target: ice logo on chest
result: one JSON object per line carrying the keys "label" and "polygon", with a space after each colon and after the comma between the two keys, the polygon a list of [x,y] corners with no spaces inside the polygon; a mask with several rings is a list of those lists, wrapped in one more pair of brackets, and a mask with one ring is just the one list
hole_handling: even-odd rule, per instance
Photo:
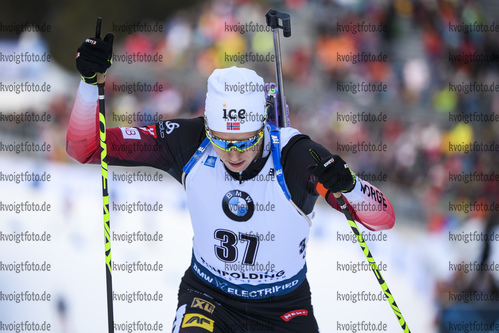
{"label": "ice logo on chest", "polygon": [[245,192],[237,190],[231,190],[224,195],[222,202],[222,206],[223,210],[227,217],[234,221],[241,222],[245,222],[249,220],[252,216],[254,211],[254,203],[250,195]]}

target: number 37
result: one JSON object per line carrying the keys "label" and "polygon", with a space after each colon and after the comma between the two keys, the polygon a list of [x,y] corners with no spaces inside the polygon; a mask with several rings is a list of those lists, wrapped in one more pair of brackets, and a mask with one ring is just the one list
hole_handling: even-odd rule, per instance
{"label": "number 37", "polygon": [[243,257],[243,261],[242,264],[250,265],[254,265],[259,246],[259,240],[257,236],[251,234],[247,234],[239,232],[239,235],[232,231],[224,229],[217,229],[214,233],[215,239],[220,241],[220,245],[215,245],[215,253],[218,259],[225,262],[235,262],[238,257],[238,249],[236,246],[239,241],[247,243]]}

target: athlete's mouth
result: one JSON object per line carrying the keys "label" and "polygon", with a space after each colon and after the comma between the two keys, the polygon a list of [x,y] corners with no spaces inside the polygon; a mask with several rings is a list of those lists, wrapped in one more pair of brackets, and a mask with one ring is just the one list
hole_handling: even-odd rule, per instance
{"label": "athlete's mouth", "polygon": [[244,163],[244,161],[243,161],[236,163],[235,163],[228,161],[228,163],[229,163],[231,167],[236,168],[237,168],[241,167]]}

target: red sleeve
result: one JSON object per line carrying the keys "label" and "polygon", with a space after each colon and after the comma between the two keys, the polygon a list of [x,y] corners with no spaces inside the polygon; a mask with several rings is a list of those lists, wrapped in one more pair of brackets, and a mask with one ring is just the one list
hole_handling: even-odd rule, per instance
{"label": "red sleeve", "polygon": [[[96,164],[100,163],[100,141],[98,96],[97,87],[92,85],[86,84],[82,80],[78,89],[67,132],[66,141],[66,148],[69,156],[81,163],[87,163]],[[107,153],[109,158],[109,164],[120,165],[150,165],[161,160],[162,146],[157,138],[156,125],[152,125],[145,127],[129,127],[111,128],[106,130]]]}
{"label": "red sleeve", "polygon": [[[106,129],[106,137],[108,161],[108,165],[137,166],[151,166],[168,172],[180,182],[183,167],[194,153],[205,136],[204,129],[204,122],[202,117],[188,119],[175,119],[161,122],[147,126],[139,127],[123,127]],[[97,87],[81,82],[77,92],[66,136],[66,149],[69,156],[81,163],[89,163],[96,164],[100,163],[100,139],[98,97]]]}
{"label": "red sleeve", "polygon": [[66,137],[66,150],[69,156],[81,163],[99,163],[100,159],[100,146],[99,137],[98,102],[97,104],[98,97],[97,86],[89,85],[80,80],[80,85],[77,92],[74,106],[71,115]]}
{"label": "red sleeve", "polygon": [[[368,229],[372,231],[377,231],[390,229],[394,226],[395,220],[395,215],[394,210],[391,204],[381,191],[374,186],[356,176],[356,186],[352,191],[343,195],[348,208],[354,219],[363,225]],[[326,200],[330,206],[340,211],[342,210],[338,202],[332,193],[329,190],[326,195]]]}

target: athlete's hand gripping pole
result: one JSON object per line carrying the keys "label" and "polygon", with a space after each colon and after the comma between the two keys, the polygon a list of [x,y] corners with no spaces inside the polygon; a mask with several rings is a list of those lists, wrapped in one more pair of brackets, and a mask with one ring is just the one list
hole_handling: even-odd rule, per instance
{"label": "athlete's hand gripping pole", "polygon": [[[99,104],[100,135],[101,151],[102,190],[103,198],[104,231],[106,272],[106,285],[107,299],[108,321],[108,332],[110,333],[114,332],[113,305],[112,273],[111,262],[110,224],[109,207],[108,173],[107,154],[106,132],[105,111],[105,95],[104,91],[105,81],[105,73],[97,73],[97,80]],[[95,38],[100,40],[102,18],[98,17],[97,22]]]}
{"label": "athlete's hand gripping pole", "polygon": [[[381,288],[386,296],[389,303],[400,325],[404,332],[410,333],[410,330],[388,287],[386,282],[383,278],[374,259],[357,226],[345,202],[341,192],[332,193],[340,205],[343,212],[350,225],[353,232],[356,237],[361,248]],[[325,188],[322,184],[318,182],[316,188],[318,193],[327,200],[327,196],[332,192]],[[321,159],[313,149],[309,149],[311,155],[317,163],[321,163]]]}
{"label": "athlete's hand gripping pole", "polygon": [[[283,36],[287,38],[291,36],[290,15],[286,13],[283,13],[273,9],[271,9],[265,14],[267,26],[271,26],[273,33],[273,37],[275,58],[276,74],[277,87],[279,98],[278,108],[279,118],[279,127],[287,127],[288,125],[287,121],[286,106],[284,98],[284,92],[282,74],[282,62],[278,29],[279,28],[283,29]],[[282,22],[282,25],[279,25],[279,18]]]}

